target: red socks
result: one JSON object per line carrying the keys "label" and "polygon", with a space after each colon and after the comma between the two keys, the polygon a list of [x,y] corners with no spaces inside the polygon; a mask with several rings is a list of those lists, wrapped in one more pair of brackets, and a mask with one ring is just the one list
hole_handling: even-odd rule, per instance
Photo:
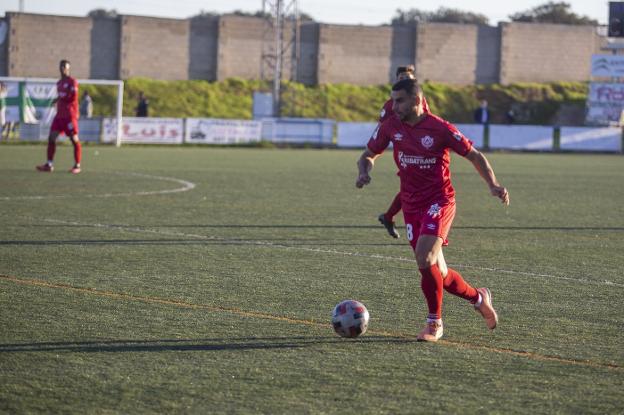
{"label": "red socks", "polygon": [[421,288],[426,299],[429,314],[428,319],[441,319],[443,293],[443,289],[454,295],[465,299],[469,301],[473,304],[477,302],[479,295],[475,288],[468,284],[458,272],[449,267],[447,276],[443,278],[437,264],[435,264],[428,268],[420,268],[421,277]]}
{"label": "red socks", "polygon": [[391,204],[386,213],[384,214],[387,220],[391,222],[393,221],[394,216],[396,216],[401,209],[401,202],[400,193],[397,193],[397,194]]}
{"label": "red socks", "polygon": [[81,160],[81,142],[76,140],[72,142],[74,150],[74,156],[75,164],[78,165],[80,164]]}
{"label": "red socks", "polygon": [[[76,165],[80,165],[82,152],[81,149],[81,142],[77,140],[76,141],[72,141],[74,153],[74,159]],[[47,152],[47,160],[50,162],[54,160],[56,149],[56,141],[48,141]]]}
{"label": "red socks", "polygon": [[458,272],[450,268],[448,268],[447,276],[443,280],[443,285],[445,290],[452,294],[465,299],[469,301],[473,304],[477,302],[478,298],[478,293],[475,288],[468,284]]}
{"label": "red socks", "polygon": [[421,280],[421,287],[427,302],[429,312],[428,319],[441,319],[442,302],[443,292],[443,279],[437,264],[435,264],[428,268],[419,268],[422,277]]}
{"label": "red socks", "polygon": [[54,141],[48,141],[47,152],[47,160],[51,162],[54,158],[55,153],[56,149],[56,142]]}

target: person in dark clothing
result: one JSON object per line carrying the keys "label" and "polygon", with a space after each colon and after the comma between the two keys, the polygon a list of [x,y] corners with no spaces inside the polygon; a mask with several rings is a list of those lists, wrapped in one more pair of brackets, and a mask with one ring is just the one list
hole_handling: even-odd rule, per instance
{"label": "person in dark clothing", "polygon": [[149,102],[148,100],[145,96],[143,91],[141,91],[139,95],[138,103],[136,109],[136,116],[139,117],[148,117],[149,109]]}
{"label": "person in dark clothing", "polygon": [[479,124],[489,124],[490,120],[490,112],[489,114],[488,104],[487,100],[482,100],[481,103],[480,107],[475,110],[474,115],[474,121]]}

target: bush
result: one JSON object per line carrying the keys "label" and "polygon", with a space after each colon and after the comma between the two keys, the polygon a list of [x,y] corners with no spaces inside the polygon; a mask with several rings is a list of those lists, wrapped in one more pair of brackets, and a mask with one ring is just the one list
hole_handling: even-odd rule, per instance
{"label": "bush", "polygon": [[[424,83],[423,90],[433,112],[454,123],[472,122],[472,114],[482,98],[488,100],[494,124],[505,122],[505,113],[512,108],[516,116],[516,122],[530,124],[562,124],[575,125],[582,124],[583,120],[578,114],[583,114],[589,85],[583,82],[557,82],[540,84],[520,83],[503,86],[495,84],[489,85],[454,86],[436,83]],[[235,78],[220,82],[212,82],[199,80],[183,81],[161,81],[135,77],[125,82],[123,116],[134,116],[138,93],[143,90],[150,103],[150,117],[201,117],[239,119],[252,119],[252,99],[254,91],[271,92],[271,82]],[[343,84],[308,86],[292,82],[284,82],[282,89],[282,102],[281,115],[287,117],[330,118],[339,121],[376,121],[382,106],[390,95],[390,85],[362,86]],[[87,90],[93,97],[95,115],[115,114],[115,88],[90,85],[84,85],[82,90]],[[578,115],[573,120],[560,120],[560,113]]]}

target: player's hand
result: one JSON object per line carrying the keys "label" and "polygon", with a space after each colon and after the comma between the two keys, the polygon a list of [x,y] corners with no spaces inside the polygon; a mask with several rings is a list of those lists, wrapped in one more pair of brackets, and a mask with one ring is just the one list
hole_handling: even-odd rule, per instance
{"label": "player's hand", "polygon": [[501,199],[502,203],[508,206],[510,202],[509,194],[507,189],[505,187],[497,185],[494,185],[490,187],[491,194]]}
{"label": "player's hand", "polygon": [[369,174],[366,173],[362,174],[363,173],[359,174],[357,179],[356,182],[356,186],[357,188],[361,188],[365,185],[369,184],[371,180],[371,178]]}

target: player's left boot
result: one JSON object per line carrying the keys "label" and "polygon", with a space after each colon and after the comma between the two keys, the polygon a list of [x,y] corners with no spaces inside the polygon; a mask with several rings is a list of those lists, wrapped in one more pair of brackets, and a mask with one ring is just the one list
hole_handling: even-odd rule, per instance
{"label": "player's left boot", "polygon": [[53,172],[54,170],[53,166],[47,163],[44,164],[36,166],[36,170],[40,171],[41,172]]}
{"label": "player's left boot", "polygon": [[489,288],[476,288],[477,292],[481,295],[481,302],[477,307],[477,304],[474,305],[476,311],[480,313],[484,319],[488,328],[492,330],[497,327],[498,318],[497,314],[495,310],[492,305],[492,297]]}
{"label": "player's left boot", "polygon": [[425,327],[419,334],[417,337],[417,341],[436,342],[442,337],[443,333],[443,325],[440,319],[440,322],[432,321],[428,321]]}
{"label": "player's left boot", "polygon": [[81,171],[81,167],[78,165],[74,165],[70,170],[69,172],[73,174],[79,174]]}
{"label": "player's left boot", "polygon": [[387,231],[390,236],[396,239],[400,237],[400,235],[396,229],[395,227],[395,223],[392,221],[388,221],[385,216],[385,214],[381,213],[378,217],[379,222],[385,227]]}

